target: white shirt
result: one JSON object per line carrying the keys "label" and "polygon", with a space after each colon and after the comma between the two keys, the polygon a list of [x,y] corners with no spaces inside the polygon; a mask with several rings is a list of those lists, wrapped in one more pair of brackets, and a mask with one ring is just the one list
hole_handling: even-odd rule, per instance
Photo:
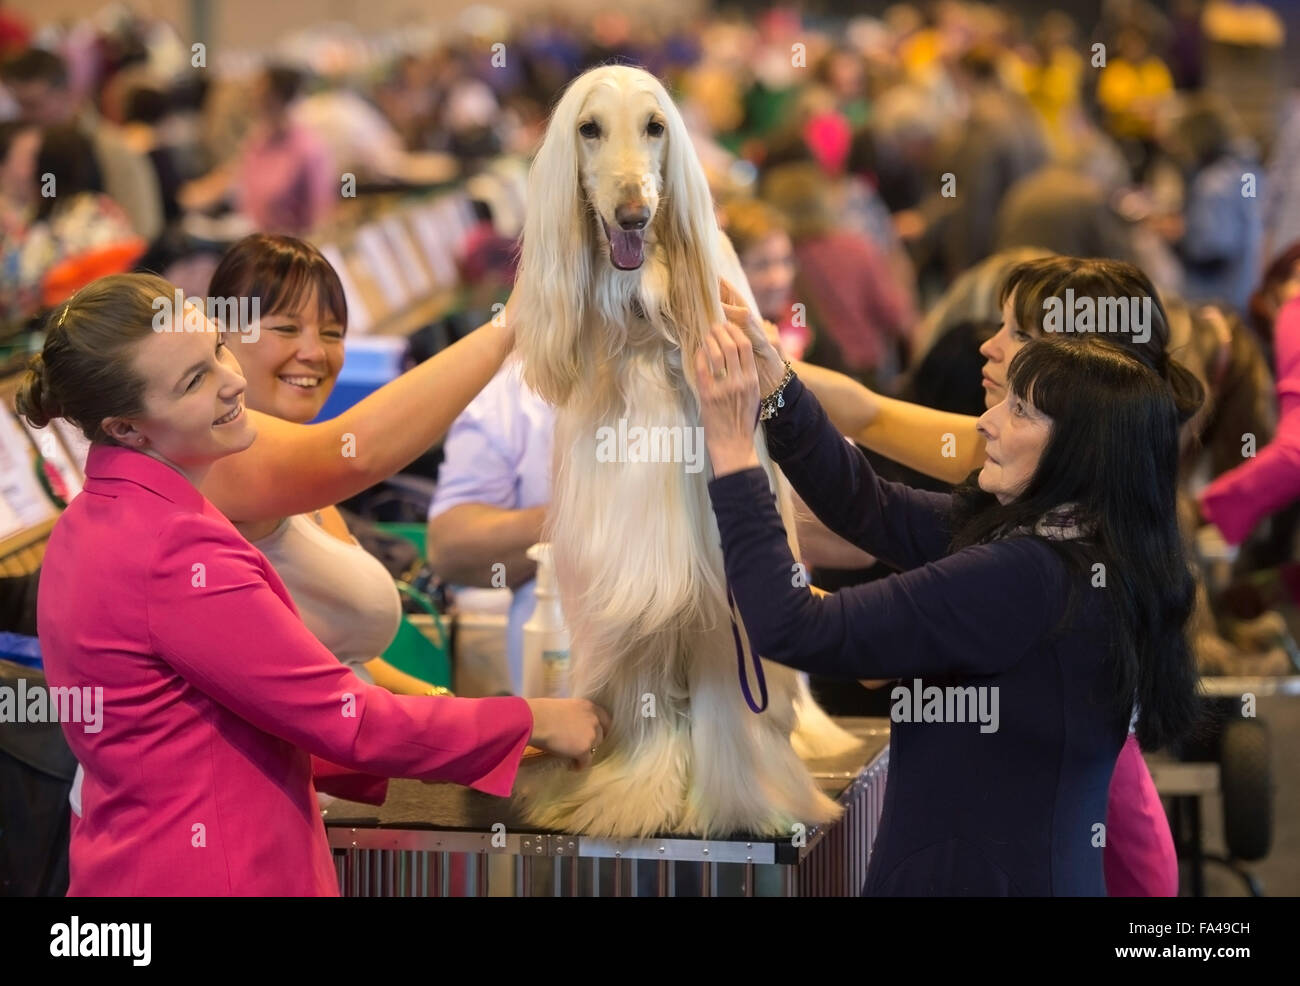
{"label": "white shirt", "polygon": [[[428,515],[430,520],[457,506],[471,503],[516,510],[548,505],[551,498],[551,464],[554,430],[554,409],[524,385],[519,361],[511,359],[454,422],[444,445],[444,459]],[[534,607],[534,584],[531,580],[515,589],[509,613],[507,656],[512,688],[517,695],[523,691],[522,627]]]}

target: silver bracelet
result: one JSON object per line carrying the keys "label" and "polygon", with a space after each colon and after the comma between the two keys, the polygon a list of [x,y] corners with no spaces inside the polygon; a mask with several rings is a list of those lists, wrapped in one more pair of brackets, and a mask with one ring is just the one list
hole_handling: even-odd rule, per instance
{"label": "silver bracelet", "polygon": [[760,401],[759,421],[765,421],[774,417],[779,409],[785,406],[783,392],[795,375],[790,360],[785,360],[785,373],[775,389],[767,396]]}

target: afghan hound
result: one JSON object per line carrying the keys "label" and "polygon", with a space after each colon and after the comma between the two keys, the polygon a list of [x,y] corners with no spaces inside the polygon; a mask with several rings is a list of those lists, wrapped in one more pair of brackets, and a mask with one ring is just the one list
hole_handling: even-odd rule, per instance
{"label": "afghan hound", "polygon": [[[558,102],[531,168],[517,294],[522,322],[518,342],[527,384],[557,408],[551,506],[545,526],[571,641],[573,693],[608,708],[614,723],[588,770],[576,772],[543,760],[525,770],[517,787],[526,819],[538,826],[607,837],[642,837],[657,834],[790,834],[796,823],[821,824],[836,819],[840,808],[818,788],[799,757],[841,753],[858,743],[815,705],[802,675],[764,661],[770,703],[760,715],[747,708],[738,675],[738,645],[752,667],[744,630],[734,635],[718,531],[708,496],[708,469],[645,454],[601,455],[601,441],[641,428],[706,455],[690,365],[711,324],[723,317],[718,278],[725,277],[757,309],[733,248],[717,226],[710,190],[681,116],[659,80],[638,68],[605,65],[577,77]],[[795,549],[791,493],[771,462],[760,429],[754,438]]]}

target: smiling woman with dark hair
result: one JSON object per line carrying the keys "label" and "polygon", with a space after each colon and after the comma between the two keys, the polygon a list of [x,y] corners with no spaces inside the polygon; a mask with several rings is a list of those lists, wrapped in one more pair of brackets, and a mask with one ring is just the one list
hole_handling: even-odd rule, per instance
{"label": "smiling woman with dark hair", "polygon": [[[1195,670],[1185,632],[1193,601],[1193,583],[1175,523],[1180,411],[1168,384],[1128,350],[1091,338],[1043,338],[1027,343],[1010,363],[1006,395],[978,420],[987,454],[976,485],[943,496],[879,480],[862,452],[843,438],[767,341],[728,323],[717,327],[696,360],[701,412],[715,475],[710,492],[721,535],[727,577],[755,653],[805,671],[848,678],[902,678],[894,693],[890,785],[864,891],[873,895],[1106,895],[1103,865],[1108,784],[1134,714],[1143,745],[1159,746],[1182,735],[1196,719]],[[752,439],[762,392],[768,449],[800,495],[831,530],[901,570],[889,578],[819,597],[790,584],[791,553]],[[950,704],[936,709],[931,697],[947,692]],[[953,693],[966,696],[966,710],[951,704]],[[1130,454],[1140,436],[1144,454]]]}
{"label": "smiling woman with dark hair", "polygon": [[[257,303],[258,330],[230,348],[246,381],[245,401],[249,408],[277,418],[304,424],[317,419],[334,388],[343,365],[348,321],[347,304],[340,276],[315,246],[294,237],[257,233],[241,239],[226,252],[211,278],[208,295],[214,299],[246,298]],[[398,694],[437,695],[448,691],[405,673],[383,660],[382,654],[396,635],[401,617],[400,597],[387,570],[354,539],[337,507],[330,506],[311,512],[235,524],[237,530],[265,555],[285,583],[310,631],[363,680],[372,681]]]}

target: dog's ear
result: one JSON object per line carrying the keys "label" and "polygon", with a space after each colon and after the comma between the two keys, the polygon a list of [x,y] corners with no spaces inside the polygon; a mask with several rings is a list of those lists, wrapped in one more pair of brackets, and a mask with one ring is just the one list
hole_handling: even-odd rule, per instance
{"label": "dog's ear", "polygon": [[719,249],[718,253],[719,273],[721,278],[727,281],[740,296],[740,300],[751,312],[759,313],[758,305],[733,244],[725,232],[720,231],[718,238]]}
{"label": "dog's ear", "polygon": [[718,287],[718,230],[711,193],[706,176],[682,117],[666,91],[656,80],[657,92],[667,123],[668,136],[664,165],[664,204],[666,208],[659,231],[669,273],[665,314],[676,326],[684,360],[692,361],[713,323],[723,318]]}
{"label": "dog's ear", "polygon": [[591,265],[590,224],[580,183],[577,122],[591,84],[591,72],[576,78],[554,109],[545,136],[530,169],[520,265],[514,288],[519,324],[517,343],[527,385],[547,401],[560,407],[583,378],[584,347],[581,342]]}

